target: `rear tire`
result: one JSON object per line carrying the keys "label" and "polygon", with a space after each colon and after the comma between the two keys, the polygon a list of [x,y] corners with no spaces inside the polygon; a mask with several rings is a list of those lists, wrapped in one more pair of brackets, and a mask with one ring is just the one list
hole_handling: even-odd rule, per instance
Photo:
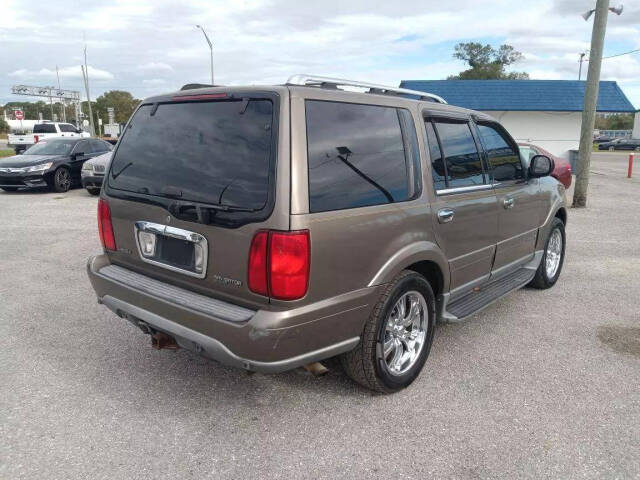
{"label": "rear tire", "polygon": [[96,188],[87,188],[88,193],[93,196],[96,196],[100,194],[100,189]]}
{"label": "rear tire", "polygon": [[69,171],[66,167],[59,167],[55,172],[52,180],[50,184],[50,188],[55,192],[62,193],[66,192],[70,189],[72,181],[71,180],[71,175]]}
{"label": "rear tire", "polygon": [[[433,338],[436,318],[435,297],[428,281],[416,272],[405,270],[398,275],[385,289],[365,325],[361,340],[354,350],[341,355],[340,359],[344,370],[353,380],[372,390],[385,393],[390,393],[401,390],[411,384],[420,373],[429,354]],[[385,344],[389,353],[385,353]]]}
{"label": "rear tire", "polygon": [[[559,218],[555,217],[553,220],[551,229],[545,245],[545,249],[539,266],[533,279],[528,285],[538,289],[547,289],[552,287],[557,281],[561,272],[565,255],[566,238],[564,224]],[[562,242],[558,247],[557,241]]]}

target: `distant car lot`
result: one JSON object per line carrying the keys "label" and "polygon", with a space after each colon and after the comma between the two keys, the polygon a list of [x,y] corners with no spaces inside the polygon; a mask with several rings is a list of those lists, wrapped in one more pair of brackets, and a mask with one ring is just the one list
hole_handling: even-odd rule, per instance
{"label": "distant car lot", "polygon": [[620,138],[607,142],[603,142],[598,144],[598,150],[602,150],[615,151],[619,150],[634,151],[640,152],[640,139],[626,138]]}
{"label": "distant car lot", "polygon": [[[463,323],[440,325],[426,369],[412,387],[391,397],[378,396],[352,384],[335,364],[327,376],[316,379],[301,369],[275,376],[249,375],[187,353],[151,350],[146,337],[97,304],[85,273],[85,258],[99,250],[94,197],[79,189],[64,193],[0,193],[0,241],[3,257],[0,267],[0,406],[1,478],[32,478],[368,478],[636,478],[640,469],[640,393],[637,382],[640,360],[638,321],[640,281],[640,178],[626,179],[626,156],[597,153],[593,155],[589,209],[569,211],[567,260],[561,280],[552,291],[518,291]],[[383,456],[390,446],[402,455]],[[554,304],[551,315],[541,306]]]}

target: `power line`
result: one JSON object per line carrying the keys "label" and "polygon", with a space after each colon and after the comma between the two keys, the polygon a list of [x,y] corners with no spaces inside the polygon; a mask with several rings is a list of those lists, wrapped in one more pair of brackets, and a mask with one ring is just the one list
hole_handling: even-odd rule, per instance
{"label": "power line", "polygon": [[640,49],[636,49],[630,51],[614,55],[603,57],[603,59],[611,58],[629,54],[637,52],[640,52]]}
{"label": "power line", "polygon": [[[629,51],[613,55],[604,57],[602,57],[603,61],[605,59],[617,57],[633,53],[640,52],[640,49],[635,49],[630,51]],[[589,59],[588,59],[583,60],[588,63]]]}

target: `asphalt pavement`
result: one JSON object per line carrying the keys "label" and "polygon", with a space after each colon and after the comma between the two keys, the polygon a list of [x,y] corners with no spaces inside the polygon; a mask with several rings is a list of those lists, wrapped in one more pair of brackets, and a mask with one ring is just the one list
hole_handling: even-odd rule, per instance
{"label": "asphalt pavement", "polygon": [[278,375],[247,374],[181,351],[152,350],[148,337],[98,304],[85,274],[85,259],[100,250],[96,224],[96,198],[79,189],[66,193],[0,193],[0,479],[105,479],[430,478],[480,479],[489,478],[585,478],[628,479],[640,477],[640,159],[636,164],[636,179],[626,180],[626,156],[595,154],[592,167],[589,209],[569,210],[567,257],[559,283],[549,291],[522,289],[462,323],[438,326],[431,354],[420,377],[409,389],[393,395],[376,395],[352,383],[332,361],[330,374],[317,379],[302,369]]}

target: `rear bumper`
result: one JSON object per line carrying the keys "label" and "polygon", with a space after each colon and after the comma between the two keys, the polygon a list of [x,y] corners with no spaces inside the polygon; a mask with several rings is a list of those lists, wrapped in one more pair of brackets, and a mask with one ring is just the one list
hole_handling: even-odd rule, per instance
{"label": "rear bumper", "polygon": [[380,287],[371,287],[305,306],[282,311],[252,310],[188,291],[110,264],[105,254],[89,258],[87,266],[89,278],[100,302],[120,316],[139,326],[147,326],[173,336],[181,347],[228,365],[252,371],[267,373],[278,373],[349,351],[357,345],[365,321],[378,297]]}

